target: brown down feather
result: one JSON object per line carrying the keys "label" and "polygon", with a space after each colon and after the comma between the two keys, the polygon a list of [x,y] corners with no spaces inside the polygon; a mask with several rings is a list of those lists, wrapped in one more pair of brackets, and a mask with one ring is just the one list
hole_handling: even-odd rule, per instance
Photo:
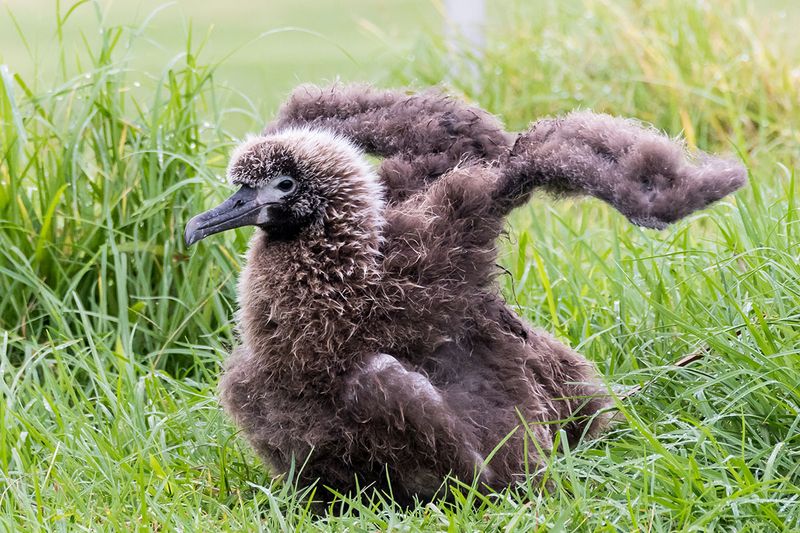
{"label": "brown down feather", "polygon": [[[301,486],[318,481],[343,493],[370,486],[390,490],[398,502],[443,495],[442,485],[449,474],[469,483],[477,475],[482,489],[503,489],[538,469],[561,429],[572,446],[585,435],[595,436],[607,422],[608,396],[591,363],[547,334],[530,327],[505,304],[496,283],[496,243],[509,210],[524,203],[537,187],[559,194],[587,193],[610,203],[635,223],[658,228],[718,199],[744,184],[746,174],[738,163],[703,155],[690,162],[680,144],[632,121],[584,112],[537,121],[524,134],[508,134],[494,116],[436,92],[381,91],[362,86],[322,88],[303,86],[294,91],[272,124],[234,153],[230,169],[232,182],[254,187],[280,173],[293,172],[306,184],[307,197],[287,212],[305,225],[289,240],[258,228],[253,236],[240,282],[238,324],[242,341],[228,360],[219,390],[224,407],[275,474],[286,473],[293,462],[304,466],[297,479]],[[369,165],[361,150],[385,158],[377,171]],[[490,461],[486,459],[506,437]]]}

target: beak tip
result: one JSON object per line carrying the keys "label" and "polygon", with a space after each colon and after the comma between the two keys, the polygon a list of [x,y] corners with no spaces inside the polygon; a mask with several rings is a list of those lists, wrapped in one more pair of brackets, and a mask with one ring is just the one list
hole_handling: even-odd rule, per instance
{"label": "beak tip", "polygon": [[186,247],[189,247],[203,238],[203,236],[199,230],[197,222],[195,217],[188,222],[185,228],[184,235],[184,242]]}
{"label": "beak tip", "polygon": [[243,187],[221,204],[205,212],[199,214],[190,219],[186,224],[183,236],[186,248],[211,235],[233,228],[255,224],[258,220],[259,209],[263,206],[258,202],[257,190],[247,187]]}

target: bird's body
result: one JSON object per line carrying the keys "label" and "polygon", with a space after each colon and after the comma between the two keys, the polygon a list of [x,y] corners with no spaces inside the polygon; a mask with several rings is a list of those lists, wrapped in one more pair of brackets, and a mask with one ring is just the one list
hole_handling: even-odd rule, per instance
{"label": "bird's body", "polygon": [[[563,159],[547,143],[572,124],[550,123],[514,140],[491,116],[440,97],[407,98],[393,93],[306,90],[297,94],[276,123],[236,151],[229,170],[233,182],[244,186],[227,207],[187,227],[187,242],[241,223],[257,224],[239,286],[241,344],[231,356],[220,385],[222,403],[259,454],[280,474],[303,464],[298,481],[304,485],[316,480],[344,494],[358,486],[385,487],[388,479],[395,499],[429,498],[439,493],[448,473],[468,483],[478,475],[479,486],[499,489],[536,470],[560,429],[572,443],[603,428],[608,398],[591,364],[547,334],[530,328],[504,302],[495,283],[496,242],[508,212],[525,201],[537,185],[564,191],[588,191],[609,201],[636,222],[661,226],[687,202],[678,202],[666,212],[659,202],[676,189],[704,205],[742,183],[743,175],[727,163],[714,167],[715,188],[709,193],[709,176],[698,175],[704,200],[682,181],[691,174],[662,138],[624,122],[598,157],[618,163],[617,174],[586,182],[596,139],[574,141]],[[617,186],[627,179],[644,192],[644,198],[632,203]],[[643,138],[655,154],[655,163],[638,153],[631,164],[631,146]],[[378,173],[365,161],[359,146],[387,158]],[[630,133],[627,144],[613,145],[619,131]],[[548,168],[547,181],[530,168]],[[422,137],[410,130],[425,123]],[[404,113],[403,101],[417,113]],[[535,135],[547,137],[533,145]]]}
{"label": "bird's body", "polygon": [[[578,412],[585,403],[592,414],[605,402],[590,364],[545,334],[532,331],[506,305],[491,282],[500,223],[482,220],[489,190],[472,167],[445,177],[426,196],[449,192],[447,185],[458,185],[449,207],[437,197],[435,206],[415,198],[385,210],[385,221],[356,249],[346,249],[353,242],[346,230],[338,243],[321,227],[319,240],[308,236],[299,242],[271,242],[260,232],[254,236],[240,287],[242,346],[231,360],[222,383],[223,401],[258,452],[283,473],[292,457],[306,464],[300,476],[305,483],[320,477],[323,484],[345,490],[354,486],[358,474],[362,485],[386,482],[387,470],[396,496],[434,496],[449,471],[468,481],[480,470],[489,486],[502,487],[538,463],[536,446],[529,446],[530,457],[523,455],[524,419],[542,447],[549,450],[560,421],[577,418],[567,425],[571,437],[578,438],[590,417],[581,420]],[[510,440],[485,468],[484,459],[510,433]],[[464,231],[475,240],[467,248],[453,245],[465,238]],[[463,199],[463,186],[476,187],[474,196]],[[362,234],[361,221],[352,228]]]}

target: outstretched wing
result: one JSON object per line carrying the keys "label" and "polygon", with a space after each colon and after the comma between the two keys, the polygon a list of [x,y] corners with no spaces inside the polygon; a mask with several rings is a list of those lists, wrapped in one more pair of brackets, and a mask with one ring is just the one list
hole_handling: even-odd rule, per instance
{"label": "outstretched wing", "polygon": [[747,171],[739,161],[699,153],[691,157],[683,144],[633,120],[588,112],[575,112],[560,118],[539,120],[519,136],[503,165],[503,184],[496,192],[496,201],[508,210],[526,202],[534,189],[541,188],[555,194],[587,194],[606,201],[623,214],[634,224],[659,229],[713,203],[746,184]]}
{"label": "outstretched wing", "polygon": [[606,201],[638,225],[661,228],[713,203],[744,185],[747,173],[739,161],[702,154],[690,156],[683,145],[636,121],[583,111],[535,122],[528,130],[515,136],[504,131],[503,124],[491,114],[434,90],[414,94],[395,90],[380,90],[362,85],[322,87],[303,85],[295,89],[264,133],[271,133],[287,127],[302,126],[325,128],[346,136],[367,152],[385,158],[378,172],[386,187],[389,205],[396,204],[425,189],[435,180],[465,161],[495,165],[502,177],[493,194],[494,215],[502,218],[512,209],[526,202],[535,189],[540,188],[557,195],[586,194]]}
{"label": "outstretched wing", "polygon": [[272,123],[266,127],[265,135],[288,127],[304,126],[327,129],[346,136],[367,152],[385,158],[378,172],[387,189],[390,203],[397,202],[424,188],[427,184],[466,159],[495,160],[506,154],[512,145],[514,136],[505,132],[502,124],[491,114],[434,90],[413,94],[404,91],[375,89],[366,85],[334,86],[323,88],[312,85],[302,85],[294,90]]}

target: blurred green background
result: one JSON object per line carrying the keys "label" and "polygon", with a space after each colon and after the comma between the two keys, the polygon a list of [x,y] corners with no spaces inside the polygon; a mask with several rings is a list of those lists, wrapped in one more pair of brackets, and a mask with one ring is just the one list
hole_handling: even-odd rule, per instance
{"label": "blurred green background", "polygon": [[[440,32],[442,6],[433,0],[349,0],[344,2],[303,0],[169,1],[160,0],[102,1],[97,9],[92,5],[76,8],[63,28],[64,50],[59,48],[53,11],[54,0],[2,0],[0,19],[0,61],[29,80],[34,73],[46,81],[56,69],[62,53],[74,63],[76,52],[83,53],[84,40],[95,40],[100,19],[105,26],[122,25],[143,29],[142,38],[129,65],[135,70],[158,74],[170,60],[186,50],[186,34],[191,30],[195,42],[208,41],[201,52],[206,61],[224,60],[216,75],[218,81],[246,95],[264,112],[272,111],[291,88],[301,82],[323,82],[337,80],[377,80],[398,64],[408,60],[413,46],[425,32]],[[61,1],[61,14],[65,16],[74,3]]]}
{"label": "blurred green background", "polygon": [[[135,54],[130,54],[128,65],[134,71],[154,76],[178,62],[185,51],[189,34],[204,63],[220,63],[215,74],[216,83],[245,99],[247,108],[268,117],[291,88],[302,82],[325,83],[341,80],[372,81],[396,80],[398,71],[413,72],[420,57],[444,32],[447,9],[442,0],[349,0],[340,2],[304,0],[244,0],[233,2],[178,0],[101,1],[88,3],[50,0],[0,0],[0,61],[21,77],[49,85],[65,61],[74,67],[89,64],[84,51],[96,41],[99,26],[126,26],[139,32]],[[564,0],[558,14],[548,13],[548,0],[514,1],[488,0],[486,28],[490,43],[493,37],[502,39],[508,29],[518,31],[520,21],[553,17],[553,25],[568,36],[574,30],[562,14],[569,13],[576,21],[586,15],[586,5],[579,0]],[[770,30],[780,34],[788,54],[797,54],[800,32],[791,30],[800,26],[800,4],[795,0],[761,0],[751,5],[755,13],[763,13],[774,25]],[[728,1],[709,3],[709,9],[725,11],[733,5]],[[55,5],[66,22],[59,28],[53,15]],[[407,81],[425,81],[412,74]]]}

